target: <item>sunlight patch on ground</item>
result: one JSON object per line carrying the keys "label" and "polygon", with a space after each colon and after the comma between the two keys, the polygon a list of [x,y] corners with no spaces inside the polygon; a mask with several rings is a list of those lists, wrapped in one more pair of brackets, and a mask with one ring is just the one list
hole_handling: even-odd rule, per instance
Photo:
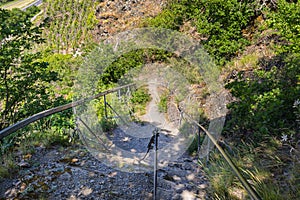
{"label": "sunlight patch on ground", "polygon": [[184,190],[181,195],[182,199],[185,200],[194,200],[195,198],[195,197],[194,193],[186,190]]}

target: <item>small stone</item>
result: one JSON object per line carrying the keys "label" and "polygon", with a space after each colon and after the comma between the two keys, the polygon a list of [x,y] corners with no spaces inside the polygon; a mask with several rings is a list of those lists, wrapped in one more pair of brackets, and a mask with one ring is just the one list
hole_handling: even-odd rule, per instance
{"label": "small stone", "polygon": [[198,186],[200,189],[204,189],[207,188],[207,184],[203,183],[205,184],[201,184]]}
{"label": "small stone", "polygon": [[16,186],[20,185],[22,182],[19,180],[16,181],[18,182],[14,182],[13,185]]}
{"label": "small stone", "polygon": [[186,158],[185,157],[184,162],[193,162],[193,160],[189,158]]}
{"label": "small stone", "polygon": [[183,192],[184,188],[178,188],[176,191],[176,193],[181,194]]}
{"label": "small stone", "polygon": [[191,164],[189,163],[185,163],[182,165],[182,169],[187,170],[191,170],[192,168]]}
{"label": "small stone", "polygon": [[66,172],[60,175],[61,180],[62,179],[70,179],[72,177],[70,173]]}
{"label": "small stone", "polygon": [[75,163],[79,161],[77,158],[73,158],[71,161],[71,163]]}
{"label": "small stone", "polygon": [[18,162],[18,166],[24,168],[30,168],[31,166],[29,163],[23,160],[19,163]]}
{"label": "small stone", "polygon": [[52,177],[50,176],[46,176],[45,179],[47,181],[51,181],[52,179]]}
{"label": "small stone", "polygon": [[178,194],[177,194],[173,196],[172,199],[173,200],[181,200],[182,199],[180,195]]}
{"label": "small stone", "polygon": [[190,184],[186,184],[185,186],[186,190],[190,190],[188,191],[192,190],[192,186]]}

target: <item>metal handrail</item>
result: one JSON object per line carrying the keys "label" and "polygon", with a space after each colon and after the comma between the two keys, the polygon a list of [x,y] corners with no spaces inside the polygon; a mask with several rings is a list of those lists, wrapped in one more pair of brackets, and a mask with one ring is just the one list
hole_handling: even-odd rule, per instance
{"label": "metal handrail", "polygon": [[[71,108],[75,107],[86,102],[117,91],[121,89],[135,85],[134,83],[114,88],[110,90],[107,90],[96,95],[80,100],[61,106],[44,111],[43,111],[25,119],[19,122],[0,131],[0,140],[7,136],[24,127],[31,123],[48,116]],[[244,187],[248,192],[252,198],[252,199],[256,200],[260,200],[261,198],[253,188],[247,181],[240,173],[238,169],[229,157],[219,145],[215,139],[205,128],[192,118],[186,113],[184,112],[185,115],[194,123],[204,131],[217,148],[228,163],[237,176]]]}
{"label": "metal handrail", "polygon": [[77,106],[82,104],[85,102],[93,100],[105,95],[115,92],[121,89],[135,85],[134,83],[130,84],[129,84],[111,89],[97,94],[93,96],[83,99],[67,104],[61,106],[46,110],[29,117],[10,126],[1,130],[0,131],[0,140],[9,135],[26,126],[38,120],[43,118],[63,111]]}
{"label": "metal handrail", "polygon": [[254,200],[260,200],[262,199],[259,195],[254,189],[247,181],[242,175],[239,170],[230,158],[225,152],[222,148],[218,143],[217,141],[210,132],[206,129],[189,115],[188,114],[184,112],[184,113],[190,121],[191,121],[203,130],[216,147],[229,165],[234,172],[235,173],[242,184],[247,191]]}

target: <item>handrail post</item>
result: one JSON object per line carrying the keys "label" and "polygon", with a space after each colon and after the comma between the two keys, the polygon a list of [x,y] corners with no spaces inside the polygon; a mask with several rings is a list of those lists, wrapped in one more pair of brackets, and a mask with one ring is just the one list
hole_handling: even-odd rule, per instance
{"label": "handrail post", "polygon": [[154,130],[154,134],[155,140],[154,138],[155,144],[155,149],[154,147],[155,152],[154,159],[154,187],[153,196],[153,200],[156,200],[157,194],[157,166],[158,150],[158,138],[159,130],[157,129]]}
{"label": "handrail post", "polygon": [[201,140],[201,129],[202,128],[198,127],[198,130],[197,137],[198,135],[197,140],[197,153],[199,156],[200,152],[201,144],[200,146]]}
{"label": "handrail post", "polygon": [[107,107],[106,95],[102,96],[104,97],[104,106],[105,118],[107,119],[108,118]]}

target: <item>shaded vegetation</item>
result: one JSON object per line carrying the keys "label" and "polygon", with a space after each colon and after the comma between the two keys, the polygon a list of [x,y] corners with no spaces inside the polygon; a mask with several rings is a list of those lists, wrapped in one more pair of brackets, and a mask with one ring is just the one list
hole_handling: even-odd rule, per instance
{"label": "shaded vegetation", "polygon": [[[251,132],[255,134],[258,141],[265,134],[274,136],[284,134],[290,135],[297,133],[296,111],[293,106],[299,97],[300,92],[299,79],[300,70],[299,44],[300,40],[299,36],[300,32],[294,27],[300,26],[294,24],[298,19],[300,13],[299,4],[291,3],[287,3],[283,1],[278,1],[278,10],[274,13],[270,13],[270,17],[266,22],[270,24],[270,28],[276,29],[279,36],[284,43],[276,45],[276,56],[270,59],[261,58],[256,64],[259,68],[254,70],[250,78],[242,72],[239,72],[236,80],[228,84],[227,87],[235,97],[238,97],[239,101],[229,105],[231,112],[232,121],[238,130],[233,131]],[[290,130],[284,133],[281,131],[286,130]]]}

